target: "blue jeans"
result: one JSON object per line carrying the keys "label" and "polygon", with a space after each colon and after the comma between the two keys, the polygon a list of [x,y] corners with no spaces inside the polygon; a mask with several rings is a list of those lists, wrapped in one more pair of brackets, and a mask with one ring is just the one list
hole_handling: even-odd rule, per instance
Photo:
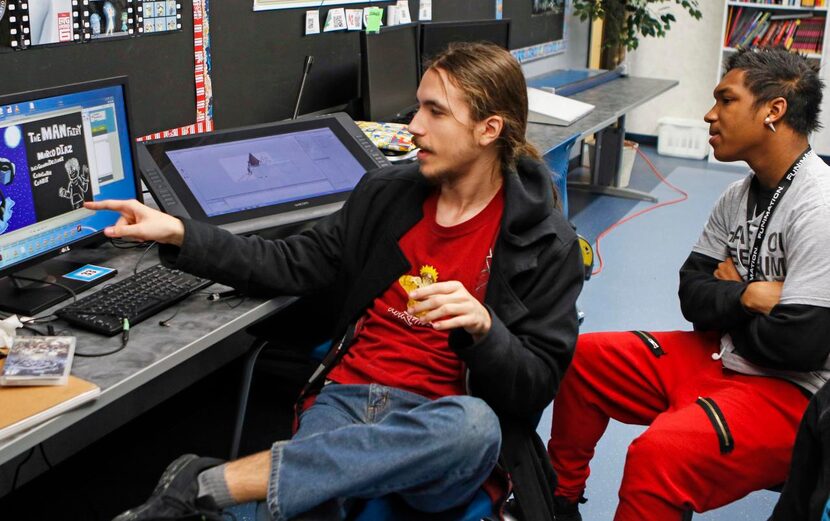
{"label": "blue jeans", "polygon": [[275,521],[291,519],[332,499],[355,498],[372,498],[396,494],[416,510],[437,513],[469,502],[494,468],[500,451],[501,436],[497,416],[482,400],[467,396],[454,396],[431,400],[416,394],[380,385],[351,385],[329,384],[323,388],[314,404],[300,416],[300,429],[290,441],[275,443],[272,448],[272,467],[268,486],[267,507]]}

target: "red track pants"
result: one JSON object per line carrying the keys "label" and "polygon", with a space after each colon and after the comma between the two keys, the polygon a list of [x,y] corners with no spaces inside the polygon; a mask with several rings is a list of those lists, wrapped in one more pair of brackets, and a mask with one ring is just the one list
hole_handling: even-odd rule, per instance
{"label": "red track pants", "polygon": [[611,418],[630,424],[649,425],[648,429],[629,445],[615,521],[680,520],[684,510],[706,511],[729,503],[757,490],[783,483],[790,463],[796,430],[809,401],[795,385],[779,379],[736,374],[710,357],[719,350],[719,335],[711,333],[685,332],[640,333],[620,332],[580,335],[575,356],[555,400],[549,454],[560,481],[555,494],[574,501],[583,493],[595,447]]}

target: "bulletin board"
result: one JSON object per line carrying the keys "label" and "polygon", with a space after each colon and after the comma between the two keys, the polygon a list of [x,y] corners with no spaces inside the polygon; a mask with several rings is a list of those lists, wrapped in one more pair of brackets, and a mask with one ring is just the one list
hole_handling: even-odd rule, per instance
{"label": "bulletin board", "polygon": [[182,30],[148,36],[117,38],[95,41],[90,43],[35,47],[19,51],[6,48],[0,49],[0,70],[7,71],[0,82],[0,94],[8,94],[124,75],[128,76],[131,114],[131,131],[134,136],[162,129],[188,124],[194,121],[195,103],[193,39],[192,26],[192,3],[186,0],[182,4]]}

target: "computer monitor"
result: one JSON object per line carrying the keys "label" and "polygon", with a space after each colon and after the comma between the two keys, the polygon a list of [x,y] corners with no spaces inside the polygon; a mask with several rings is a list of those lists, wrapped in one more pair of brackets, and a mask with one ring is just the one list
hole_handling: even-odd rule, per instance
{"label": "computer monitor", "polygon": [[322,217],[339,209],[361,177],[369,170],[388,165],[388,161],[346,113],[326,115],[139,144],[137,152],[140,171],[156,201],[168,213],[218,225],[234,233],[252,233]]}
{"label": "computer monitor", "polygon": [[370,121],[404,121],[417,107],[417,99],[416,95],[420,77],[418,37],[418,24],[415,23],[382,28],[378,33],[361,32],[361,96],[363,103],[363,118]]}
{"label": "computer monitor", "polygon": [[509,50],[510,24],[510,19],[494,20],[457,21],[443,22],[422,22],[420,38],[420,61],[424,68],[430,59],[446,49],[452,42],[476,42],[483,41],[493,43]]}
{"label": "computer monitor", "polygon": [[141,198],[140,185],[134,170],[134,146],[129,133],[126,77],[120,77],[15,94],[0,96],[0,214],[0,278],[0,309],[25,314],[33,314],[70,296],[66,290],[57,286],[31,282],[24,279],[46,280],[64,285],[76,292],[105,279],[94,279],[90,270],[73,273],[84,264],[51,258],[88,243],[103,239],[103,229],[116,222],[118,215],[113,212],[94,212],[83,208],[83,202],[92,200]]}

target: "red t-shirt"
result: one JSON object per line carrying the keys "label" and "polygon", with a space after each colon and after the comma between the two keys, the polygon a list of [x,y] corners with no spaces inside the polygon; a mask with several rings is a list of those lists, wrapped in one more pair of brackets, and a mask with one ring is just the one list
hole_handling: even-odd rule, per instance
{"label": "red t-shirt", "polygon": [[503,207],[503,195],[501,189],[487,207],[471,219],[449,228],[436,224],[437,192],[426,199],[423,206],[424,217],[399,240],[399,246],[412,266],[410,273],[404,275],[379,297],[367,311],[361,328],[344,358],[330,373],[329,379],[342,384],[365,384],[374,383],[406,390],[434,399],[443,396],[465,394],[463,363],[448,345],[448,332],[436,330],[407,312],[408,293],[426,282],[460,281],[469,292],[480,301],[484,299],[495,238],[499,228]]}

